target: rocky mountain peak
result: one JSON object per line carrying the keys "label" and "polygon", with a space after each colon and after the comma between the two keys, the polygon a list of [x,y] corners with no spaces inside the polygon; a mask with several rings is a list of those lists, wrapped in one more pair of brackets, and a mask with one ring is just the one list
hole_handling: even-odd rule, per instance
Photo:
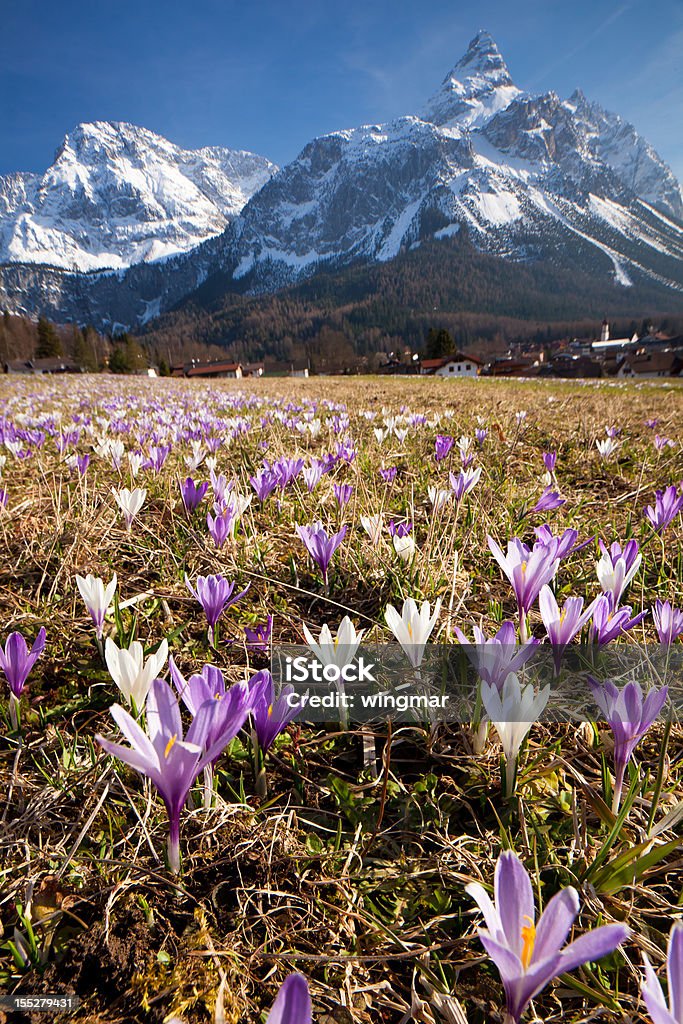
{"label": "rocky mountain peak", "polygon": [[513,82],[506,64],[494,39],[488,32],[481,30],[471,41],[465,53],[445,78],[439,89],[430,99],[421,115],[423,119],[438,125],[452,125],[471,128],[483,125],[494,114],[507,107],[520,92]]}

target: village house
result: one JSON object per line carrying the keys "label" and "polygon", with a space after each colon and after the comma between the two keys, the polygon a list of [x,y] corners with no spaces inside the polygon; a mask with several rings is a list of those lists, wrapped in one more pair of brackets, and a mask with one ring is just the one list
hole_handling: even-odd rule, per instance
{"label": "village house", "polygon": [[678,376],[683,366],[683,359],[674,351],[653,351],[626,356],[620,363],[616,372],[616,378],[630,378],[647,379]]}
{"label": "village house", "polygon": [[172,367],[172,377],[216,377],[241,379],[243,375],[243,370],[240,363],[221,361],[201,362],[194,360],[189,363]]}
{"label": "village house", "polygon": [[458,352],[451,355],[436,358],[420,360],[420,374],[452,378],[475,377],[479,374],[482,362],[476,357]]}
{"label": "village house", "polygon": [[52,374],[75,373],[84,373],[83,367],[62,358],[39,358],[27,360],[12,360],[4,363],[4,372],[10,374]]}
{"label": "village house", "polygon": [[243,377],[261,377],[264,373],[265,367],[263,362],[253,362],[251,363],[247,363],[242,366],[242,373]]}

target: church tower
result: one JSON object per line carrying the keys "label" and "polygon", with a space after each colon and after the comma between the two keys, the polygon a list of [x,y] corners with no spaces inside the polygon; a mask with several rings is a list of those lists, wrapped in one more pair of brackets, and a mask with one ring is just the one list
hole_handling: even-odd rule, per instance
{"label": "church tower", "polygon": [[605,342],[609,341],[609,324],[606,318],[602,324],[600,341]]}

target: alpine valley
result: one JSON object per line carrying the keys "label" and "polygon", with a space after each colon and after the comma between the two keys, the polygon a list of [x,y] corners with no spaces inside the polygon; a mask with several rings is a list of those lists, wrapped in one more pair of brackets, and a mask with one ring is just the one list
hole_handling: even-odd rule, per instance
{"label": "alpine valley", "polygon": [[[187,152],[147,130],[120,123],[82,124],[68,134],[45,175],[18,173],[0,179],[0,309],[115,328],[155,330],[188,316],[205,341],[238,338],[257,304],[278,293],[303,302],[324,294],[328,309],[357,301],[384,284],[406,308],[444,308],[451,298],[463,308],[477,308],[463,283],[477,277],[472,295],[493,295],[500,315],[550,317],[548,293],[558,296],[557,315],[683,311],[683,193],[671,170],[632,125],[588,100],[579,90],[564,100],[553,92],[532,96],[517,88],[491,35],[481,31],[422,110],[391,122],[336,131],[311,141],[291,163],[279,169],[262,156],[215,147]],[[431,286],[436,265],[444,287],[437,296]],[[532,312],[534,294],[545,297],[543,309]],[[395,283],[409,280],[409,296]]]}

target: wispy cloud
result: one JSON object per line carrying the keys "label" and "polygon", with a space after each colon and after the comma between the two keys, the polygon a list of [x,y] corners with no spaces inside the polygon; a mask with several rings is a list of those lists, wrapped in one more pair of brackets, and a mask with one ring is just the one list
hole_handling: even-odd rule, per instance
{"label": "wispy cloud", "polygon": [[527,88],[532,89],[541,84],[559,68],[571,61],[578,54],[600,37],[618,20],[626,13],[637,5],[640,0],[630,0],[630,2],[624,3],[617,8],[590,31],[582,36],[579,42],[545,67],[527,83]]}

